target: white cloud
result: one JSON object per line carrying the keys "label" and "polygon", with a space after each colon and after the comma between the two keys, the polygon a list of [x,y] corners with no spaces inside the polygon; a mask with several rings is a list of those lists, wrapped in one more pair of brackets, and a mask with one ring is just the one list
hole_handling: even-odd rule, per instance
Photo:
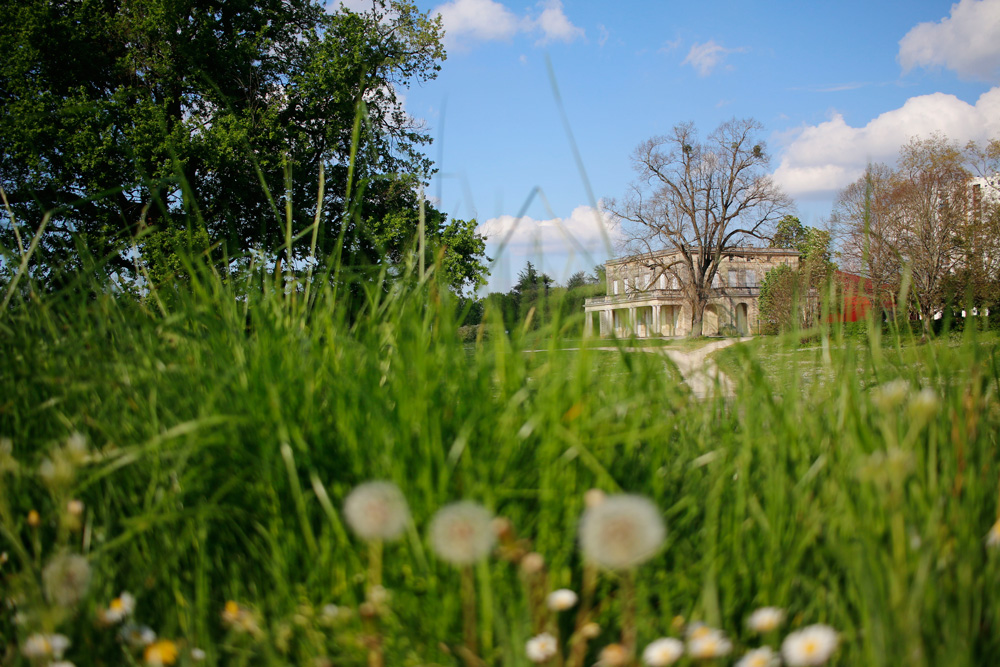
{"label": "white cloud", "polygon": [[713,39],[702,44],[694,43],[681,65],[689,64],[693,66],[700,76],[708,76],[717,66],[721,64],[730,53],[745,52],[744,48],[729,49],[717,43]]}
{"label": "white cloud", "polygon": [[528,253],[555,254],[575,253],[603,254],[607,253],[606,238],[613,244],[615,231],[609,213],[589,206],[577,206],[568,217],[537,220],[526,216],[521,218],[505,215],[490,219],[480,225],[476,231],[485,235],[492,246],[497,247],[506,240],[505,252],[517,255]]}
{"label": "white cloud", "polygon": [[435,8],[431,14],[441,14],[445,30],[445,44],[454,45],[458,39],[465,37],[480,41],[503,40],[512,38],[519,28],[519,19],[502,4],[493,0],[453,0]]}
{"label": "white cloud", "polygon": [[526,15],[519,17],[502,4],[494,0],[452,0],[433,9],[431,13],[441,15],[444,25],[446,46],[466,45],[471,42],[508,40],[519,34],[540,34],[536,44],[544,44],[556,41],[571,42],[584,36],[584,30],[571,22],[563,11],[562,0],[543,0],[538,5],[542,11],[536,16]]}
{"label": "white cloud", "polygon": [[981,96],[973,106],[952,95],[937,93],[910,98],[901,108],[885,112],[862,127],[853,127],[847,124],[842,115],[836,113],[826,122],[793,130],[780,138],[786,145],[779,165],[774,174],[775,179],[790,195],[806,199],[829,197],[858,178],[869,161],[895,164],[900,147],[914,136],[926,137],[937,132],[962,145],[970,140],[980,141],[1000,135],[1000,87],[995,87]]}
{"label": "white cloud", "polygon": [[584,30],[572,24],[563,12],[562,0],[544,0],[539,4],[543,9],[540,15],[532,21],[533,27],[542,32],[542,37],[538,40],[538,44],[544,44],[554,41],[560,41],[568,43],[584,36]]}
{"label": "white cloud", "polygon": [[607,42],[609,38],[610,34],[606,26],[602,24],[598,24],[598,29],[600,33],[600,37],[598,39],[598,46],[603,48]]}
{"label": "white cloud", "polygon": [[960,77],[995,81],[1000,80],[1000,0],[962,0],[951,7],[951,15],[936,23],[932,22],[920,23],[909,31],[900,41],[899,61],[905,73],[918,66],[927,67],[943,66],[956,72]]}

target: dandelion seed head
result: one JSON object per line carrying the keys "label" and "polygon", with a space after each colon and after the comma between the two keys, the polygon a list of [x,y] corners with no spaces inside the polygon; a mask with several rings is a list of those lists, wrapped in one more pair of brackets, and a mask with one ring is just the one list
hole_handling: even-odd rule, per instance
{"label": "dandelion seed head", "polygon": [[780,663],[778,656],[771,648],[766,646],[760,648],[754,649],[747,652],[735,665],[735,667],[777,667]]}
{"label": "dandelion seed head", "polygon": [[195,647],[190,650],[190,656],[191,660],[195,662],[199,662],[203,661],[206,657],[205,651],[199,648]]}
{"label": "dandelion seed head", "polygon": [[470,501],[460,501],[446,506],[439,510],[432,519],[430,526],[430,540],[432,548],[442,559],[455,565],[469,565],[486,558],[495,544],[496,536],[491,528],[492,514],[483,506]]}
{"label": "dandelion seed head", "polygon": [[766,633],[774,630],[780,625],[784,618],[784,611],[777,607],[763,607],[756,610],[748,617],[747,622],[748,627],[753,631],[759,633]]}
{"label": "dandelion seed head", "polygon": [[911,397],[908,408],[910,416],[920,421],[928,421],[936,415],[940,407],[940,399],[934,390],[930,388],[924,388]]}
{"label": "dandelion seed head", "polygon": [[63,552],[53,557],[43,571],[43,583],[47,597],[51,602],[64,607],[73,607],[86,595],[91,577],[91,569],[89,564],[83,556]]}
{"label": "dandelion seed head", "polygon": [[642,657],[643,663],[651,667],[663,667],[674,664],[683,656],[684,650],[684,643],[675,638],[661,638],[650,643],[643,652]]}
{"label": "dandelion seed head", "polygon": [[556,654],[558,648],[556,640],[550,633],[542,633],[526,641],[526,653],[529,660],[536,663],[546,662]]}
{"label": "dandelion seed head", "polygon": [[178,649],[175,643],[169,640],[161,639],[147,646],[144,652],[144,659],[146,663],[154,667],[161,667],[165,665],[172,665],[176,662],[178,655]]}
{"label": "dandelion seed head", "polygon": [[385,481],[371,481],[355,487],[347,497],[344,504],[344,515],[352,530],[363,540],[393,540],[399,538],[405,530],[410,518],[409,510],[404,496],[395,484]]}
{"label": "dandelion seed head", "polygon": [[659,511],[651,501],[638,495],[623,494],[608,497],[600,504],[584,511],[580,525],[580,545],[585,557],[596,565],[615,570],[634,567],[650,559],[661,547],[666,535],[666,529]]}
{"label": "dandelion seed head", "polygon": [[559,589],[550,593],[547,597],[547,605],[550,610],[558,612],[567,610],[575,606],[578,600],[577,594],[573,591],[569,589]]}
{"label": "dandelion seed head", "polygon": [[905,401],[910,391],[910,385],[906,380],[900,379],[895,379],[872,389],[871,396],[873,402],[879,410],[887,411],[895,408]]}
{"label": "dandelion seed head", "polygon": [[781,652],[786,664],[792,667],[821,665],[828,661],[836,648],[838,640],[836,631],[829,626],[817,624],[789,634],[782,643]]}
{"label": "dandelion seed head", "polygon": [[689,655],[695,659],[712,659],[728,655],[732,650],[732,642],[719,630],[710,629],[706,632],[700,631],[689,639],[687,647]]}

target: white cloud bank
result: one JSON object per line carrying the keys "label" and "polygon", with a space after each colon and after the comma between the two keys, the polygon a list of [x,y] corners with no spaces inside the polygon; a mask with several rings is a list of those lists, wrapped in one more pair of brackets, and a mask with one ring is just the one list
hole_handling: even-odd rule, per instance
{"label": "white cloud bank", "polygon": [[519,218],[509,215],[505,215],[490,219],[478,226],[476,231],[486,236],[490,245],[496,248],[506,240],[505,254],[530,256],[535,255],[585,253],[603,257],[607,255],[606,239],[613,244],[616,235],[610,214],[600,209],[589,206],[577,206],[568,217],[539,220],[526,216]]}
{"label": "white cloud bank", "polygon": [[952,6],[950,15],[937,22],[925,22],[914,27],[901,39],[898,59],[905,74],[916,67],[943,67],[953,70],[962,78],[984,80],[993,82],[1000,81],[1000,0],[962,0]]}
{"label": "white cloud bank", "polygon": [[527,14],[519,17],[497,0],[452,0],[434,8],[430,14],[441,16],[445,26],[445,46],[465,46],[473,42],[508,40],[519,34],[530,34],[539,35],[536,44],[544,44],[557,41],[568,42],[584,37],[584,30],[571,22],[563,11],[562,0],[544,0],[537,5],[542,10],[536,15]]}
{"label": "white cloud bank", "polygon": [[699,76],[705,77],[712,73],[716,67],[723,63],[728,55],[732,53],[740,53],[746,50],[742,48],[729,49],[711,39],[709,41],[701,44],[697,43],[693,44],[682,64],[683,65],[689,64],[698,72]]}
{"label": "white cloud bank", "polygon": [[961,144],[970,140],[979,141],[1000,135],[1000,86],[983,93],[973,106],[950,94],[938,93],[910,98],[901,108],[883,113],[863,127],[850,127],[840,114],[834,114],[827,122],[794,130],[780,138],[787,144],[774,175],[776,180],[792,197],[822,198],[831,196],[858,178],[869,161],[895,164],[901,146],[914,136],[928,137],[935,132]]}

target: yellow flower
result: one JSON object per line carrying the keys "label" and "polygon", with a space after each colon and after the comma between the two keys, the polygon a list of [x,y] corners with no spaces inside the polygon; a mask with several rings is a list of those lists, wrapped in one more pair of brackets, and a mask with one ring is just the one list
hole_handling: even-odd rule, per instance
{"label": "yellow flower", "polygon": [[169,640],[161,639],[147,646],[144,653],[144,659],[147,664],[159,667],[165,665],[172,665],[176,662],[178,655],[178,649],[175,643]]}

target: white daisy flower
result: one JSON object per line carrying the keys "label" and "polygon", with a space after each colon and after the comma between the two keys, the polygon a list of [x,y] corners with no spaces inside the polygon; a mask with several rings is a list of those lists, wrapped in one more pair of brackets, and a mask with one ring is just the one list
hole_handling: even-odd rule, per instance
{"label": "white daisy flower", "polygon": [[557,643],[555,638],[549,633],[542,633],[530,639],[526,644],[526,654],[530,661],[537,663],[543,663],[554,657],[557,651]]}
{"label": "white daisy flower", "polygon": [[429,530],[431,546],[441,559],[456,565],[470,565],[487,557],[495,544],[496,536],[491,527],[493,516],[485,507],[470,501],[460,501],[446,506],[439,510],[432,519]]}
{"label": "white daisy flower", "polygon": [[580,546],[586,558],[597,565],[610,569],[625,569],[637,566],[650,559],[661,547],[666,535],[666,529],[659,510],[651,501],[641,496],[624,494],[607,497],[603,502],[584,511],[580,524]]}
{"label": "white daisy flower", "polygon": [[769,647],[764,646],[747,652],[735,665],[735,667],[776,667],[780,664],[780,660],[775,652]]}
{"label": "white daisy flower", "polygon": [[663,667],[674,664],[684,654],[684,646],[683,642],[675,638],[662,638],[654,641],[647,645],[642,655],[643,662],[650,667]]}
{"label": "white daisy flower", "polygon": [[190,650],[190,656],[193,662],[199,662],[203,661],[206,657],[205,651],[199,648],[195,647]]}
{"label": "white daisy flower", "polygon": [[577,594],[573,591],[569,589],[559,589],[550,593],[547,597],[547,605],[550,610],[555,611],[564,611],[569,609],[576,605],[578,598]]}
{"label": "white daisy flower", "polygon": [[781,652],[786,663],[791,667],[821,665],[828,661],[836,647],[838,642],[837,634],[834,629],[826,625],[817,624],[789,634],[782,643]]}
{"label": "white daisy flower", "polygon": [[759,633],[766,633],[775,630],[782,622],[784,618],[784,612],[781,608],[775,607],[763,607],[756,610],[748,617],[747,622],[748,627],[753,631]]}
{"label": "white daisy flower", "polygon": [[135,599],[128,591],[123,591],[119,597],[112,600],[107,609],[102,609],[99,613],[101,621],[107,624],[114,624],[122,621],[133,613],[135,608]]}
{"label": "white daisy flower", "polygon": [[353,531],[364,540],[394,540],[401,536],[405,530],[410,518],[409,510],[404,495],[394,483],[383,481],[371,481],[355,487],[347,497],[344,504],[344,516]]}
{"label": "white daisy flower", "polygon": [[687,649],[690,656],[694,659],[712,659],[728,655],[732,650],[732,643],[720,630],[708,629],[704,632],[699,632],[691,637],[688,642]]}
{"label": "white daisy flower", "polygon": [[21,652],[24,657],[32,660],[42,658],[53,657],[57,659],[61,658],[63,654],[70,644],[70,640],[66,636],[59,634],[48,634],[34,633],[26,638],[21,648]]}

